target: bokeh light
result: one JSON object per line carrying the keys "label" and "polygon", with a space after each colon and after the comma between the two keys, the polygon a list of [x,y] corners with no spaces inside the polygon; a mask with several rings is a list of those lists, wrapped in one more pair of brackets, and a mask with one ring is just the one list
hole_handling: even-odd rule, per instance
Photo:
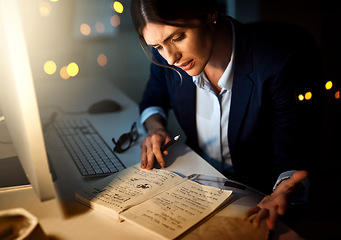
{"label": "bokeh light", "polygon": [[51,9],[51,4],[48,2],[40,2],[39,5],[39,12],[42,17],[48,17],[50,15],[52,8]]}
{"label": "bokeh light", "polygon": [[335,99],[340,99],[340,91],[339,90],[335,92]]}
{"label": "bokeh light", "polygon": [[50,61],[45,62],[44,67],[45,74],[46,73],[50,75],[54,74],[56,72],[57,68],[57,66],[55,62],[50,60]]}
{"label": "bokeh light", "polygon": [[331,89],[333,85],[332,81],[328,81],[325,85],[325,87],[328,91],[329,90]]}
{"label": "bokeh light", "polygon": [[304,97],[301,93],[298,97],[299,101],[303,101],[304,99]]}
{"label": "bokeh light", "polygon": [[120,25],[120,17],[117,15],[113,15],[111,18],[110,22],[113,27],[116,27]]}
{"label": "bokeh light", "polygon": [[70,76],[67,71],[67,66],[63,66],[60,70],[60,77],[65,80],[69,79],[70,77]]}
{"label": "bokeh light", "polygon": [[312,97],[312,93],[311,92],[307,92],[305,95],[305,99],[308,100],[310,100]]}
{"label": "bokeh light", "polygon": [[82,23],[80,27],[80,31],[83,35],[87,36],[90,35],[91,31],[91,28],[88,24],[84,23],[83,24]]}
{"label": "bokeh light", "polygon": [[107,63],[107,58],[105,54],[101,53],[97,58],[97,63],[100,65],[98,66],[104,67]]}
{"label": "bokeh light", "polygon": [[112,6],[113,6],[113,9],[118,13],[122,13],[124,11],[124,7],[123,7],[122,3],[121,3],[117,1],[115,1]]}
{"label": "bokeh light", "polygon": [[79,72],[79,68],[77,64],[78,63],[73,62],[71,63],[67,66],[67,73],[72,77],[76,76]]}

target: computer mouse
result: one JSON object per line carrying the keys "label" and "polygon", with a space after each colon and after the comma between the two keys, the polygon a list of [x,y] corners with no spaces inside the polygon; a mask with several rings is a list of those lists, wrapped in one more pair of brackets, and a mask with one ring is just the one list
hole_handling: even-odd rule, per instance
{"label": "computer mouse", "polygon": [[88,112],[91,114],[97,114],[110,113],[117,112],[121,110],[121,106],[116,102],[112,100],[102,100],[97,102],[96,102],[93,104],[88,108]]}

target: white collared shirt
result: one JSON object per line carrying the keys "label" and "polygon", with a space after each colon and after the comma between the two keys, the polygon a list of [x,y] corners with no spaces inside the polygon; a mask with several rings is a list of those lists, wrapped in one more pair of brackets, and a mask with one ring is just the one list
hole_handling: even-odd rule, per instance
{"label": "white collared shirt", "polygon": [[228,137],[228,125],[232,91],[234,58],[234,48],[232,48],[232,52],[230,62],[218,82],[218,85],[221,89],[220,93],[216,95],[212,87],[212,85],[207,78],[204,72],[196,76],[193,76],[193,81],[197,88],[197,92],[196,101],[197,105],[196,112],[196,118],[197,130],[199,145],[202,150],[204,155],[203,157],[213,166],[220,171],[228,169],[232,170],[232,165],[229,148]]}

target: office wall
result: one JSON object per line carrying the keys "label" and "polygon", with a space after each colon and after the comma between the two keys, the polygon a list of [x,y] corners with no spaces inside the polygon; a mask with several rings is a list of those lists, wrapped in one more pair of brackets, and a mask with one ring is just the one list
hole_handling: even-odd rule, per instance
{"label": "office wall", "polygon": [[[100,11],[91,16],[89,0],[85,1],[72,0],[64,1],[60,0],[55,2],[47,0],[33,0],[27,1],[19,0],[29,49],[33,73],[38,86],[40,81],[48,82],[59,81],[64,81],[66,85],[68,81],[77,81],[83,77],[90,77],[95,79],[98,77],[106,77],[127,94],[135,101],[138,102],[142,95],[142,90],[148,78],[149,61],[145,56],[139,45],[139,41],[131,23],[129,10],[130,0],[121,0],[125,10],[121,13],[116,12],[109,7],[114,1],[106,0],[90,1],[90,3],[94,3],[105,6],[110,11]],[[102,18],[104,13],[110,22],[111,15],[117,15],[120,19],[120,24],[116,27],[110,26],[115,30],[113,34],[100,34],[95,30],[94,25],[98,18]],[[60,76],[59,72],[63,66],[67,66],[71,62],[76,62],[79,68],[79,72],[76,76],[65,80]],[[53,61],[57,66],[56,71],[52,74],[47,74],[44,70],[44,64],[48,61]],[[79,25],[75,26],[81,21],[92,27],[90,35],[81,35]],[[104,54],[107,58],[107,62],[105,66],[101,66],[97,63],[97,59],[100,54]]]}

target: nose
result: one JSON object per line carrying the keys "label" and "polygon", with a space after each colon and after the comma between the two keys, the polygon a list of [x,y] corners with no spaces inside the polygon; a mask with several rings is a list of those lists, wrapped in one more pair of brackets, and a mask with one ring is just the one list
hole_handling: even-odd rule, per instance
{"label": "nose", "polygon": [[167,62],[169,65],[173,65],[177,63],[180,59],[181,57],[181,53],[176,49],[171,47],[167,47],[166,49],[165,47],[165,58]]}

